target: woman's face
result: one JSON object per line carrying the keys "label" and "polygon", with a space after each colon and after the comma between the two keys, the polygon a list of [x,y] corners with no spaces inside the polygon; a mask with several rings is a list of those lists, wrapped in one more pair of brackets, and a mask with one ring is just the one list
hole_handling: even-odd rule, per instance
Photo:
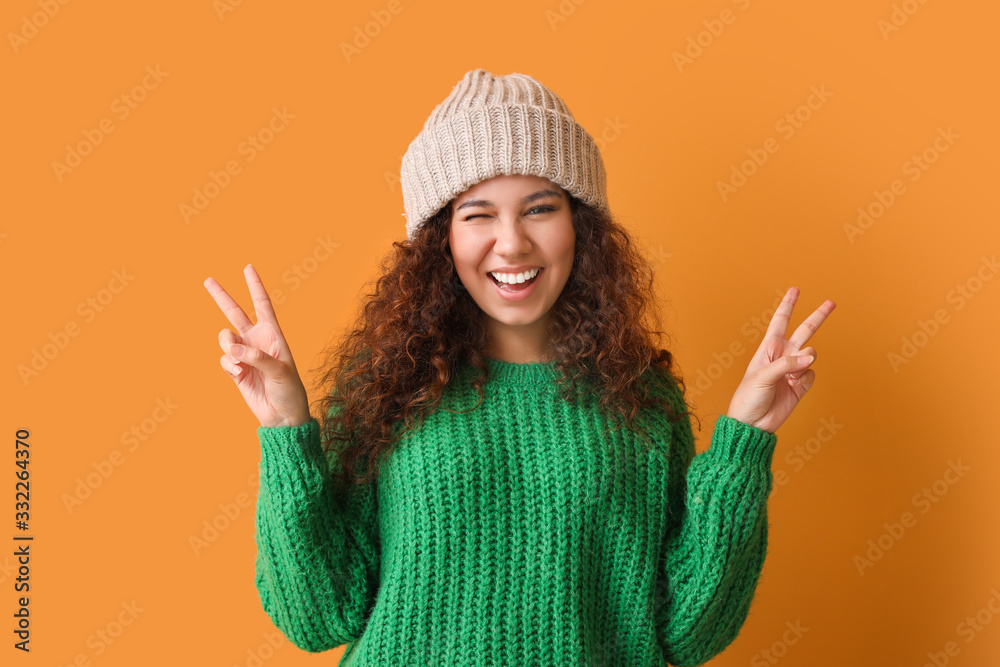
{"label": "woman's face", "polygon": [[[451,204],[450,247],[459,278],[472,297],[489,318],[494,356],[538,358],[546,349],[546,329],[552,308],[567,281],[573,265],[575,237],[568,192],[543,177],[520,175],[500,175],[480,182],[456,197]],[[515,280],[513,288],[504,289],[492,277],[491,272],[510,274],[504,278]],[[529,269],[542,269],[526,289],[531,275]],[[524,274],[520,283],[517,274]]]}

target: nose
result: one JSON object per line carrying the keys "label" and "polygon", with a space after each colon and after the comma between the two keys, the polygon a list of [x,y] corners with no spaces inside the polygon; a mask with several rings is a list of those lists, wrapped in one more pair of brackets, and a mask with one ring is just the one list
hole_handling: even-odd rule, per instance
{"label": "nose", "polygon": [[515,215],[499,216],[496,229],[495,252],[501,256],[515,256],[529,252],[532,245],[530,238],[525,231],[519,216]]}

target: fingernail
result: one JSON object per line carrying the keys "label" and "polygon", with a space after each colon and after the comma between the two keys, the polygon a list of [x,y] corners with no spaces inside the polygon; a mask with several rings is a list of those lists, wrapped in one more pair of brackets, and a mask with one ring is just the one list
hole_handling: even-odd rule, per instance
{"label": "fingernail", "polygon": [[242,345],[238,344],[234,344],[230,349],[230,353],[232,357],[237,359],[242,357],[244,353],[244,349]]}
{"label": "fingernail", "polygon": [[807,356],[799,356],[798,359],[799,365],[805,366],[813,362],[815,358],[812,354]]}

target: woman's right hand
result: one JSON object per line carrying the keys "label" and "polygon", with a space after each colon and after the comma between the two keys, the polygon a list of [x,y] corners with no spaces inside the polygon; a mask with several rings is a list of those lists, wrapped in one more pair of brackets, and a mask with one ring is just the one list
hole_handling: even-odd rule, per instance
{"label": "woman's right hand", "polygon": [[204,285],[235,329],[223,329],[219,335],[219,343],[224,353],[220,359],[221,367],[235,382],[252,412],[264,427],[298,426],[311,420],[306,390],[300,378],[290,351],[279,326],[271,302],[259,276],[249,263],[244,272],[253,302],[257,324],[253,323],[235,300],[211,276],[205,280]]}

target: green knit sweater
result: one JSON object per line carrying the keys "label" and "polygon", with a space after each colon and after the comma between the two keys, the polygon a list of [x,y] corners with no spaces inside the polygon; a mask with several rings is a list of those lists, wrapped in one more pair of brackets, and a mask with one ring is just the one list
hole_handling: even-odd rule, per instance
{"label": "green knit sweater", "polygon": [[[337,457],[322,450],[317,419],[302,425],[258,429],[261,453],[256,520],[256,583],[263,609],[288,640],[305,651],[320,652],[348,643],[339,667],[393,667],[413,664],[463,667],[496,666],[636,667],[701,665],[730,645],[745,623],[765,559],[768,527],[766,505],[772,485],[771,463],[777,436],[723,415],[716,420],[710,448],[696,456],[690,419],[669,423],[663,410],[646,409],[637,418],[653,446],[635,432],[613,426],[598,410],[594,392],[584,392],[575,406],[559,397],[555,362],[519,364],[490,359],[483,405],[463,415],[478,399],[471,366],[463,363],[447,386],[439,408],[398,442],[376,483],[339,492],[329,476]],[[649,372],[650,388],[680,411],[687,409],[677,383],[663,373]]]}

